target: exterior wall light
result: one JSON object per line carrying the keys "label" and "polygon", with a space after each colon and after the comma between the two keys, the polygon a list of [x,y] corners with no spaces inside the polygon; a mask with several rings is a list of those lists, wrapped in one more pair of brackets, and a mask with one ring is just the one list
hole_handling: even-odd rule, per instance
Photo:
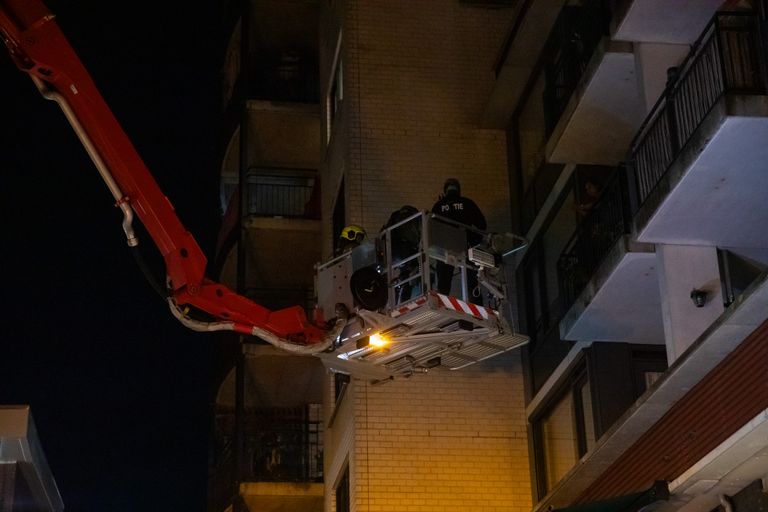
{"label": "exterior wall light", "polygon": [[694,305],[699,308],[703,307],[707,301],[707,291],[698,289],[693,289],[690,294],[690,297]]}

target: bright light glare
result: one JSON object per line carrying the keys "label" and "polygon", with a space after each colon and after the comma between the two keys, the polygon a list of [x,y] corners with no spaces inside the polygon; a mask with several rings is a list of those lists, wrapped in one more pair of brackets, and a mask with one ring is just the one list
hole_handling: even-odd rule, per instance
{"label": "bright light glare", "polygon": [[390,340],[388,340],[379,334],[372,334],[369,338],[369,345],[375,347],[382,347],[388,344]]}

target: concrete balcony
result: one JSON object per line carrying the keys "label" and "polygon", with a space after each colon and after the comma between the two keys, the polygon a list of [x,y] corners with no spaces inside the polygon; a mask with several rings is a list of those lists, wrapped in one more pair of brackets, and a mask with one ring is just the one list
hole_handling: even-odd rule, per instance
{"label": "concrete balcony", "polygon": [[546,148],[547,160],[556,163],[573,163],[607,165],[616,165],[624,160],[627,148],[643,119],[643,107],[638,81],[635,75],[635,59],[632,43],[615,41],[605,37],[598,44],[552,130]]}
{"label": "concrete balcony", "polygon": [[[253,217],[246,218],[247,247],[245,265],[246,270],[245,294],[258,303],[270,309],[276,309],[296,305],[310,306],[314,280],[314,265],[321,260],[320,221],[309,219]],[[230,245],[223,260],[219,281],[233,288],[236,284],[238,245]]]}
{"label": "concrete balcony", "polygon": [[628,41],[679,44],[689,44],[696,39],[719,7],[723,4],[723,0],[679,0],[672,2],[665,0],[621,0],[616,3],[612,32],[614,39]]}
{"label": "concrete balcony", "polygon": [[618,172],[588,216],[582,221],[558,261],[561,293],[566,305],[566,312],[560,323],[560,332],[562,339],[578,341],[622,341],[640,343],[665,343],[654,246],[633,241],[629,232],[630,215],[623,186],[622,173]]}
{"label": "concrete balcony", "polygon": [[548,138],[545,150],[548,162],[608,165],[615,165],[624,160],[626,149],[641,122],[644,114],[636,71],[633,43],[612,40],[609,34],[610,21],[614,15],[599,2],[586,2],[579,6],[569,5],[563,7],[545,45],[540,62],[544,82],[543,101],[546,131]]}
{"label": "concrete balcony", "polygon": [[765,247],[764,227],[768,221],[768,209],[765,204],[768,182],[763,163],[768,157],[768,97],[766,91],[764,52],[758,33],[757,17],[750,14],[728,14],[720,13],[709,24],[693,51],[681,66],[677,81],[656,104],[632,145],[631,158],[634,176],[630,179],[631,194],[639,206],[634,222],[639,242],[730,247]]}
{"label": "concrete balcony", "polygon": [[240,492],[249,511],[272,512],[322,512],[324,508],[324,499],[323,495],[324,487],[323,483],[276,483],[261,482],[259,483],[243,483],[240,487]]}
{"label": "concrete balcony", "polygon": [[525,3],[525,7],[519,10],[509,33],[501,49],[495,67],[496,82],[487,102],[482,117],[482,127],[505,129],[525,89],[529,79],[555,22],[562,7],[562,0],[534,0]]}

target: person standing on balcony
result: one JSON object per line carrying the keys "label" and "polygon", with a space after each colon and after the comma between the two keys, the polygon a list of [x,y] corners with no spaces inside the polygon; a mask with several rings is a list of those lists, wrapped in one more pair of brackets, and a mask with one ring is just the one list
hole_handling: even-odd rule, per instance
{"label": "person standing on balcony", "polygon": [[[397,267],[398,280],[405,281],[419,270],[419,259],[412,259],[402,265],[401,262],[419,252],[421,237],[421,218],[412,218],[420,212],[415,206],[405,204],[391,214],[387,221],[382,227],[383,231],[408,219],[413,219],[391,230],[389,234],[391,238],[391,246],[392,265]],[[419,283],[412,283],[409,280],[396,288],[397,304],[403,303],[413,297],[414,292],[419,293],[421,288]]]}
{"label": "person standing on balcony", "polygon": [[[443,184],[443,193],[431,209],[432,213],[479,230],[485,230],[487,226],[485,217],[480,209],[472,199],[462,196],[460,182],[454,178],[448,178]],[[437,287],[440,294],[450,294],[454,270],[454,266],[441,262],[437,262],[436,267]],[[467,272],[467,284],[471,301],[477,303],[481,302],[476,272]],[[467,238],[468,248],[479,244],[482,239],[481,235],[467,229]]]}
{"label": "person standing on balcony", "polygon": [[579,223],[591,211],[600,197],[602,191],[598,184],[591,180],[587,180],[584,185],[582,195],[579,201],[574,204],[574,209],[577,214]]}

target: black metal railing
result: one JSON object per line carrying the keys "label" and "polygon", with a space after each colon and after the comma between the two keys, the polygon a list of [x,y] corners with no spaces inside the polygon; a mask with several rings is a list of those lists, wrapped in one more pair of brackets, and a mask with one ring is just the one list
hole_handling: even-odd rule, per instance
{"label": "black metal railing", "polygon": [[665,192],[659,186],[668,169],[712,108],[725,93],[766,94],[763,50],[760,39],[758,19],[756,15],[748,12],[717,13],[694,45],[689,55],[677,70],[672,72],[665,91],[655,105],[641,127],[631,146],[630,155],[634,176],[630,183],[634,203],[641,205],[653,194],[657,197]]}
{"label": "black metal railing", "polygon": [[269,217],[307,218],[318,219],[320,214],[319,205],[319,182],[316,171],[299,169],[251,169],[248,174],[248,206],[247,211],[249,215]]}
{"label": "black metal railing", "polygon": [[323,477],[323,435],[321,410],[319,405],[311,404],[309,406],[286,409],[275,409],[253,410],[248,412],[245,419],[246,429],[245,449],[249,463],[246,473],[248,481],[264,481],[303,482],[322,481]]}
{"label": "black metal railing", "polygon": [[601,38],[608,34],[610,13],[602,0],[590,0],[579,6],[565,6],[559,15],[545,45],[543,69],[545,74],[545,84],[543,96],[546,131],[547,135],[551,134],[578,84]]}
{"label": "black metal railing", "polygon": [[[323,478],[323,435],[322,410],[320,404],[310,404],[293,408],[263,408],[247,410],[244,419],[245,436],[241,458],[244,478],[248,481],[257,482],[271,481],[290,482],[320,482]],[[230,412],[218,413],[215,449],[212,464],[213,472],[221,475],[220,479],[225,479],[234,475],[234,460],[237,456],[233,442],[234,414]],[[216,482],[222,493],[226,493],[226,482]]]}
{"label": "black metal railing", "polygon": [[626,173],[624,167],[619,167],[604,188],[599,199],[580,223],[558,259],[558,271],[560,286],[560,297],[562,301],[563,311],[567,310],[574,302],[601,263],[621,236],[631,231],[631,213],[626,192]]}

